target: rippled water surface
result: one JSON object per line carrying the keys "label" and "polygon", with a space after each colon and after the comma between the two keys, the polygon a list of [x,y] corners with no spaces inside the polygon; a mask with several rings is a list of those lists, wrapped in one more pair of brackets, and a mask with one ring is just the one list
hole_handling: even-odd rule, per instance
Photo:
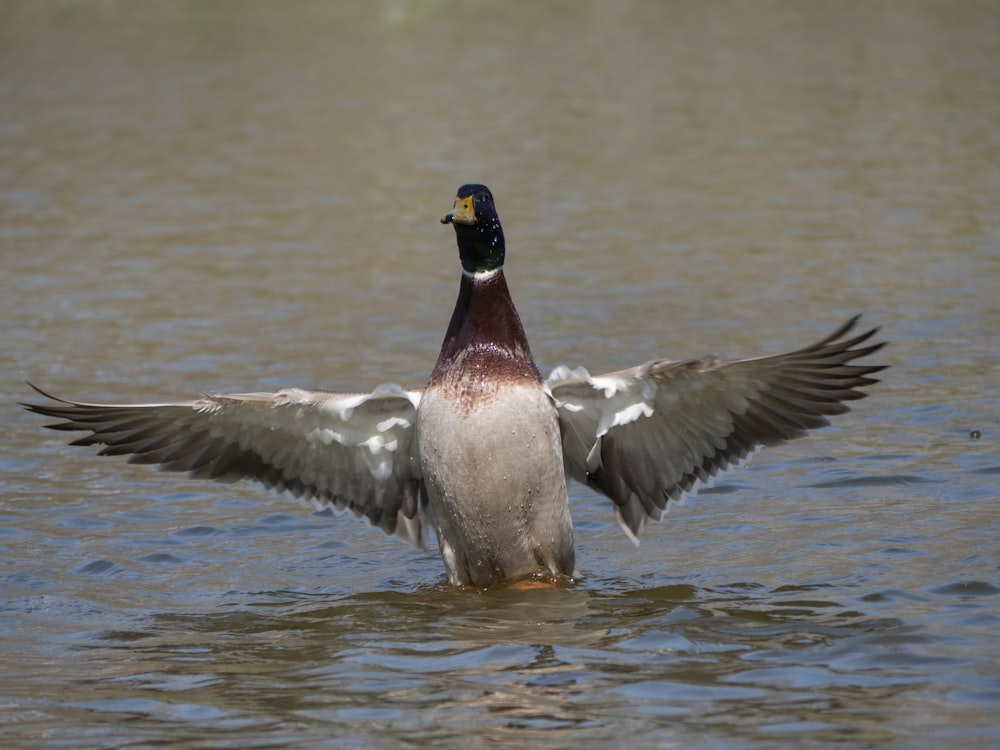
{"label": "rippled water surface", "polygon": [[[1000,10],[995,3],[859,3],[111,2],[0,2],[0,396],[0,743],[5,747],[690,747],[1000,748],[1000,449]],[[581,581],[556,590],[457,592],[446,587],[440,560],[345,518],[316,512],[248,485],[206,485],[72,448],[15,404],[31,397],[24,380],[82,399],[155,400],[292,385],[361,390],[389,380],[417,388],[432,367],[454,300],[459,272],[452,230],[437,223],[463,181],[492,186],[508,237],[508,279],[542,370],[563,362],[601,373],[656,357],[771,354],[812,340],[859,311],[890,340],[884,382],[833,427],[776,450],[676,511],[635,549],[615,525],[608,500],[571,486]]]}

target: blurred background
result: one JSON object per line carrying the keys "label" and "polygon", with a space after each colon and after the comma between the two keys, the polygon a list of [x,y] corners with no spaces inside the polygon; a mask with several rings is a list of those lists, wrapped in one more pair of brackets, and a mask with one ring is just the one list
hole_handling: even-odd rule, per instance
{"label": "blurred background", "polygon": [[[0,741],[12,746],[394,746],[398,743],[602,747],[628,733],[637,747],[772,747],[777,738],[799,746],[986,747],[999,742],[997,488],[1000,466],[1000,4],[985,2],[488,2],[448,0],[346,2],[0,0],[0,647]],[[32,396],[25,379],[73,399],[137,401],[188,398],[206,390],[267,390],[288,385],[364,391],[384,381],[419,388],[435,362],[461,274],[452,230],[437,223],[465,181],[492,187],[508,241],[507,276],[541,370],[563,363],[600,373],[660,357],[765,355],[813,341],[859,311],[890,340],[884,383],[830,430],[757,457],[752,467],[681,508],[634,549],[615,526],[608,502],[576,484],[571,488],[582,582],[566,591],[460,595],[446,590],[439,560],[346,519],[315,513],[251,486],[204,486],[73,448],[15,405]]]}

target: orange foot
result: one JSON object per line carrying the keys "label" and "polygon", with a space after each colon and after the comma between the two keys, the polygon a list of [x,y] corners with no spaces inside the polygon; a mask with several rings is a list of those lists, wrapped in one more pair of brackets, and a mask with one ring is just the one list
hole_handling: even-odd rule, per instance
{"label": "orange foot", "polygon": [[574,583],[573,579],[564,575],[554,575],[548,571],[543,569],[538,569],[530,577],[502,584],[501,587],[507,590],[520,591],[539,589],[549,589],[568,585]]}

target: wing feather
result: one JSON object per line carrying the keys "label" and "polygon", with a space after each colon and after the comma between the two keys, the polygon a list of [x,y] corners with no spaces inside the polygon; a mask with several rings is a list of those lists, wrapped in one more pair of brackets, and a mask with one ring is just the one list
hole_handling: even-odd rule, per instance
{"label": "wing feather", "polygon": [[662,359],[606,375],[590,376],[585,369],[556,368],[545,383],[559,413],[566,472],[612,498],[620,524],[634,541],[648,520],[661,520],[672,503],[678,503],[714,481],[721,473],[745,463],[761,447],[778,444],[829,424],[829,417],[849,411],[846,402],[866,397],[863,389],[879,381],[871,376],[886,366],[853,363],[880,350],[885,342],[869,343],[878,328],[851,335],[861,316],[856,316],[816,343],[786,354],[725,362],[713,357],[678,362]]}
{"label": "wing feather", "polygon": [[330,507],[366,518],[372,524],[421,548],[426,542],[421,516],[424,494],[416,439],[416,410],[421,393],[383,384],[368,394],[345,394],[289,388],[274,393],[206,394],[194,401],[144,404],[99,404],[64,400],[34,388],[51,402],[25,405],[31,411],[62,420],[48,427],[58,430],[88,432],[70,443],[77,446],[101,445],[100,455],[129,455],[129,463],[154,464],[163,470],[185,472],[192,478],[229,482],[247,478],[313,502],[316,507]]}

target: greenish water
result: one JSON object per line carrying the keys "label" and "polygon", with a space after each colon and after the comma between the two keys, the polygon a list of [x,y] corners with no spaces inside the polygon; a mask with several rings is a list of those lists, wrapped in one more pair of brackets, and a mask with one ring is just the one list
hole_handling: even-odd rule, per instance
{"label": "greenish water", "polygon": [[[0,387],[0,737],[3,747],[607,747],[768,748],[772,747],[983,748],[1000,746],[1000,512],[1000,335],[1000,12],[994,3],[166,3],[0,2],[0,313],[4,322]],[[72,448],[14,404],[31,396],[24,380],[82,399],[150,400],[293,385],[356,390],[387,381],[418,387],[433,365],[457,290],[459,268],[451,230],[437,223],[461,182],[492,186],[509,241],[507,276],[541,369],[565,363],[601,373],[661,356],[758,356],[808,342],[858,311],[891,339],[884,382],[831,429],[757,457],[748,468],[678,509],[635,549],[616,526],[608,501],[575,484],[571,489],[581,580],[570,589],[461,593],[446,588],[440,561],[346,518],[318,513],[249,485],[205,485]]]}

